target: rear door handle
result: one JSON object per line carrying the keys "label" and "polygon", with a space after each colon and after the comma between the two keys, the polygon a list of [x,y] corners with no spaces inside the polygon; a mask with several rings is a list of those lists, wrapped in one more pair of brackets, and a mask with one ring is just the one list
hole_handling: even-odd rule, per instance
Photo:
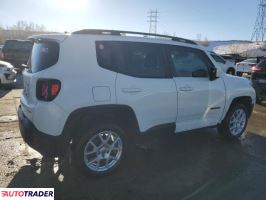
{"label": "rear door handle", "polygon": [[141,92],[141,89],[139,88],[123,88],[122,91],[124,93],[137,93]]}
{"label": "rear door handle", "polygon": [[181,90],[179,91],[192,91],[193,89],[193,88],[189,86],[186,86],[178,88]]}

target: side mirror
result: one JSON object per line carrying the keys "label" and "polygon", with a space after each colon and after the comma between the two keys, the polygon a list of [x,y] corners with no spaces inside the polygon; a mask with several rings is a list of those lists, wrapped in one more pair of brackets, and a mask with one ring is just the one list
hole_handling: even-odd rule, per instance
{"label": "side mirror", "polygon": [[217,69],[215,67],[211,67],[210,70],[210,80],[213,81],[217,79],[218,78],[217,75]]}

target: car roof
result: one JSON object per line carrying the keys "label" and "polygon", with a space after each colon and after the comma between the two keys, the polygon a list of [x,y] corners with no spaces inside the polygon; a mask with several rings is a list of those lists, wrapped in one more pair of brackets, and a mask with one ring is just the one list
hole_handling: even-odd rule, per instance
{"label": "car roof", "polygon": [[86,37],[90,36],[93,40],[110,40],[121,41],[144,42],[152,43],[167,44],[175,44],[200,49],[204,51],[206,50],[202,47],[202,46],[191,40],[186,39],[167,35],[154,34],[138,32],[128,31],[107,30],[91,29],[83,29],[85,30],[76,31],[71,33],[51,34],[47,34],[35,35],[28,38],[28,39],[33,40],[52,40],[56,41],[60,43],[64,41],[65,39],[69,38],[82,37]]}
{"label": "car roof", "polygon": [[257,59],[255,58],[250,58],[242,61],[243,62],[253,61],[257,62]]}
{"label": "car roof", "polygon": [[190,40],[183,38],[172,36],[159,34],[151,33],[139,32],[131,31],[113,30],[92,29],[91,29],[85,29],[77,31],[76,31],[71,34],[79,34],[96,35],[108,35],[121,36],[125,36],[129,34],[133,35],[144,36],[153,36],[159,38],[165,38],[170,39],[174,41],[186,43],[190,44],[197,45],[197,43],[191,40]]}

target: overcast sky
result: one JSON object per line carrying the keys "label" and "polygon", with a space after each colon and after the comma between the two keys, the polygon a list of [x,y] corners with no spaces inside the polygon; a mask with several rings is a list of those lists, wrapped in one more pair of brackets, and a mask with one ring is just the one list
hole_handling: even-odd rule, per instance
{"label": "overcast sky", "polygon": [[165,33],[174,34],[178,36],[196,40],[200,33],[203,40],[206,36],[210,40],[228,40],[233,39],[250,40],[257,13],[258,0],[161,0],[67,0],[0,0],[0,25],[3,26],[15,24],[19,20],[23,20],[36,23],[45,26],[47,30],[56,31],[71,31],[86,28],[117,29],[148,32],[149,28],[147,20],[147,12],[151,9],[158,9],[159,14],[158,33]]}

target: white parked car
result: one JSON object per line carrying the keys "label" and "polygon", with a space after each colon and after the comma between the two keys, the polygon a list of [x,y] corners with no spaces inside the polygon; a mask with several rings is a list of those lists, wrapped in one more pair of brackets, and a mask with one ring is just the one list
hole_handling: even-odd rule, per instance
{"label": "white parked car", "polygon": [[214,59],[217,64],[217,66],[219,66],[224,72],[229,74],[234,75],[236,74],[235,64],[232,62],[228,60],[226,60],[220,56],[213,52],[210,52],[211,57]]}
{"label": "white parked car", "polygon": [[176,133],[205,127],[217,126],[220,134],[225,137],[240,137],[244,132],[256,99],[254,90],[247,79],[228,75],[219,68],[215,68],[216,62],[208,53],[193,41],[175,37],[159,35],[155,38],[141,37],[135,35],[152,35],[146,33],[100,30],[81,30],[71,34],[43,35],[35,36],[31,38],[34,42],[28,71],[24,71],[24,89],[21,99],[21,105],[18,110],[20,130],[25,141],[32,147],[44,155],[49,156],[62,156],[71,149],[72,161],[80,170],[92,175],[102,175],[110,172],[118,166],[126,154],[127,149],[133,144],[134,134],[144,134],[158,128],[172,128]]}
{"label": "white parked car", "polygon": [[257,64],[257,59],[255,58],[251,58],[253,59],[247,59],[238,63],[236,63],[237,74],[238,76],[242,76],[243,73],[251,74],[252,70],[252,67],[255,67]]}
{"label": "white parked car", "polygon": [[15,82],[16,80],[16,74],[17,74],[15,70],[14,69],[14,68],[10,63],[2,61],[0,61],[0,85],[3,84],[10,84]]}

